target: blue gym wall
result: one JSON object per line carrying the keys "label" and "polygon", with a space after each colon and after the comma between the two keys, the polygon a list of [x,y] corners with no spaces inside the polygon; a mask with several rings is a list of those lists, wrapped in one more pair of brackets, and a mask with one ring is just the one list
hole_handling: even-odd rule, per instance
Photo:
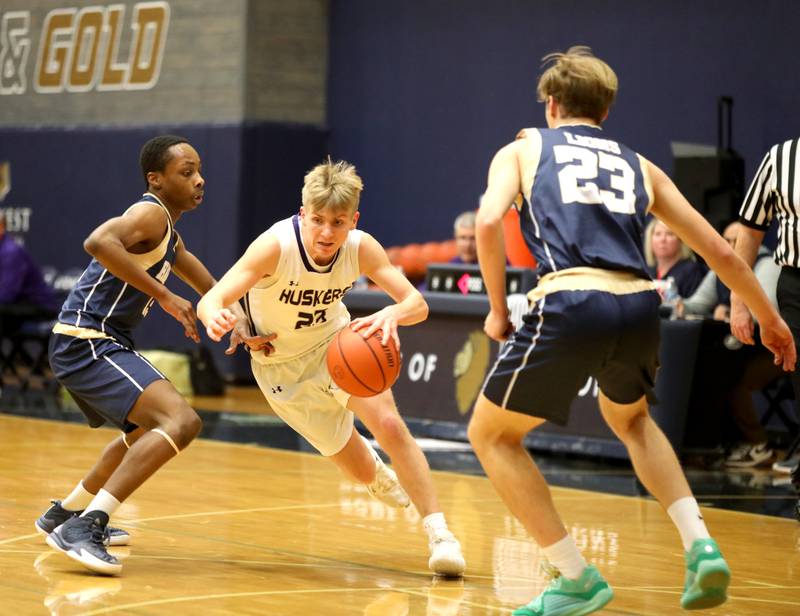
{"label": "blue gym wall", "polygon": [[800,134],[800,83],[797,78],[797,33],[800,29],[800,2],[785,0],[670,0],[666,1],[602,0],[446,0],[385,3],[368,0],[333,0],[331,12],[328,113],[333,155],[355,161],[365,180],[361,225],[388,245],[447,238],[452,232],[452,221],[457,212],[476,207],[493,153],[525,126],[544,126],[543,109],[536,101],[535,87],[542,55],[577,44],[587,44],[616,70],[620,81],[619,95],[605,130],[671,172],[670,140],[717,144],[716,101],[721,94],[735,97],[733,146],[745,157],[747,183],[765,150],[773,143]]}

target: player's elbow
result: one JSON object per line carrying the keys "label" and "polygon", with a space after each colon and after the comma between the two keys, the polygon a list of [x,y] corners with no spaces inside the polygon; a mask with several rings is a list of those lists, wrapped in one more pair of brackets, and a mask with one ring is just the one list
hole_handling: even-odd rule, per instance
{"label": "player's elbow", "polygon": [[93,257],[97,257],[97,255],[101,252],[103,243],[100,237],[98,237],[96,233],[92,233],[84,240],[83,245],[84,250]]}
{"label": "player's elbow", "polygon": [[419,295],[420,308],[419,306],[420,322],[424,321],[428,318],[430,311],[429,305],[420,292]]}

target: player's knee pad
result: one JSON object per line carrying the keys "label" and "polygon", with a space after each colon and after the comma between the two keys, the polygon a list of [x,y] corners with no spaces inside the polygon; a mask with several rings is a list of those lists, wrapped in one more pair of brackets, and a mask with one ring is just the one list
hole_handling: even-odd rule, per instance
{"label": "player's knee pad", "polygon": [[170,435],[166,432],[160,428],[155,428],[149,431],[158,434],[164,438],[176,452],[176,454],[180,454],[180,449]]}

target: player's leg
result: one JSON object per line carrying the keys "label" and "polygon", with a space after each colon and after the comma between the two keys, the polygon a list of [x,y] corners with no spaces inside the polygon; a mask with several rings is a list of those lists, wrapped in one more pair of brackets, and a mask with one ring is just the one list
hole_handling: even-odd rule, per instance
{"label": "player's leg", "polygon": [[[144,432],[142,428],[137,428],[129,433],[124,433],[107,445],[94,465],[87,474],[73,489],[65,498],[52,501],[52,506],[39,517],[35,524],[37,531],[46,536],[71,517],[81,514],[103,487],[113,471],[117,468],[130,447]],[[130,541],[130,536],[128,532],[122,529],[107,526],[107,543],[113,546],[128,545]]]}
{"label": "player's leg", "polygon": [[126,498],[163,464],[186,446],[200,430],[201,422],[197,415],[169,382],[143,357],[110,341],[94,341],[92,353],[98,357],[87,369],[65,378],[64,383],[94,426],[108,421],[124,429],[137,424],[144,432],[123,457],[121,462],[79,517],[70,518],[47,537],[47,543],[95,572],[106,574],[119,574],[122,567],[118,560],[107,552],[103,543],[109,518]]}
{"label": "player's leg", "polygon": [[152,383],[145,389],[128,415],[128,421],[141,427],[145,432],[130,448],[119,466],[105,483],[104,490],[112,495],[121,503],[126,499],[157,470],[191,443],[201,430],[202,420],[168,380],[160,380]]}
{"label": "player's leg", "polygon": [[391,389],[373,397],[367,398],[350,397],[348,406],[369,430],[389,457],[401,483],[406,489],[413,503],[423,517],[440,510],[439,504],[427,460],[397,411]]}
{"label": "player's leg", "polygon": [[[428,566],[437,574],[457,576],[464,574],[465,564],[459,542],[449,530],[444,515],[441,510],[427,460],[397,411],[391,391],[387,391],[370,398],[349,397],[348,406],[361,420],[390,458],[399,479],[423,519],[423,524],[428,535],[431,554]],[[380,458],[373,452],[377,463],[380,471]]]}
{"label": "player's leg", "polygon": [[726,590],[730,580],[730,571],[715,541],[711,539],[696,500],[693,495],[673,449],[665,435],[650,417],[645,397],[631,404],[616,404],[601,391],[599,397],[601,411],[608,425],[626,446],[637,476],[664,508],[678,529],[686,554],[686,579],[681,605],[684,609],[702,609],[717,606],[726,600]]}
{"label": "player's leg", "polygon": [[544,423],[544,419],[504,410],[480,394],[468,427],[468,437],[489,479],[503,501],[540,546],[549,546],[567,536],[567,531],[554,506],[548,484],[522,442],[527,433]]}
{"label": "player's leg", "polygon": [[[399,508],[407,507],[410,503],[409,496],[400,483],[395,472],[386,465],[368,441],[358,434],[357,430],[353,427],[349,438],[345,446],[339,452],[326,456],[333,462],[353,481],[364,484],[372,496],[389,506]],[[343,409],[347,413],[352,415],[351,411]]]}
{"label": "player's leg", "polygon": [[618,310],[623,317],[619,330],[619,339],[613,354],[597,373],[600,410],[609,426],[625,445],[637,476],[664,508],[678,529],[686,554],[686,584],[680,605],[685,609],[700,609],[717,605],[725,601],[730,572],[715,542],[710,538],[701,513],[670,442],[648,413],[647,398],[652,396],[657,365],[660,324],[651,305],[654,298],[648,293],[617,296]]}
{"label": "player's leg", "polygon": [[605,304],[592,292],[556,293],[538,300],[519,328],[502,348],[479,396],[468,429],[468,436],[488,477],[502,499],[539,545],[550,565],[545,570],[553,578],[544,591],[514,613],[527,616],[540,615],[588,614],[601,608],[613,598],[613,592],[595,567],[587,563],[566,529],[554,505],[549,487],[523,443],[526,434],[548,420],[564,425],[568,420],[570,405],[591,371],[605,353],[605,325],[598,330]]}
{"label": "player's leg", "polygon": [[541,548],[552,567],[545,571],[553,577],[549,586],[528,604],[513,612],[518,616],[538,616],[544,614],[588,614],[601,608],[613,598],[613,592],[595,567],[586,562],[563,523],[554,505],[548,484],[523,444],[523,440],[526,434],[543,423],[544,419],[504,410],[481,394],[476,403],[468,430],[469,439],[491,483],[511,512],[517,517]]}

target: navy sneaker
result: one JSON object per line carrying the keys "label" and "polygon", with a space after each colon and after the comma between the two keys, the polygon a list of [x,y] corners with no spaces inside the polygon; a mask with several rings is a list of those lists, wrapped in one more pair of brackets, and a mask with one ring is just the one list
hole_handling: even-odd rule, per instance
{"label": "navy sneaker", "polygon": [[[41,534],[46,536],[53,532],[56,528],[72,517],[81,515],[82,511],[70,511],[63,508],[60,500],[51,500],[53,506],[40,516],[40,517],[35,523],[36,530]],[[106,526],[106,535],[104,541],[105,544],[111,546],[123,546],[130,544],[130,534],[126,531],[122,529]]]}
{"label": "navy sneaker", "polygon": [[74,516],[70,518],[47,536],[46,541],[51,547],[64,553],[94,572],[107,575],[117,575],[121,573],[122,565],[117,558],[108,553],[104,544],[105,532],[108,520],[108,515],[101,511],[92,511],[83,517]]}

